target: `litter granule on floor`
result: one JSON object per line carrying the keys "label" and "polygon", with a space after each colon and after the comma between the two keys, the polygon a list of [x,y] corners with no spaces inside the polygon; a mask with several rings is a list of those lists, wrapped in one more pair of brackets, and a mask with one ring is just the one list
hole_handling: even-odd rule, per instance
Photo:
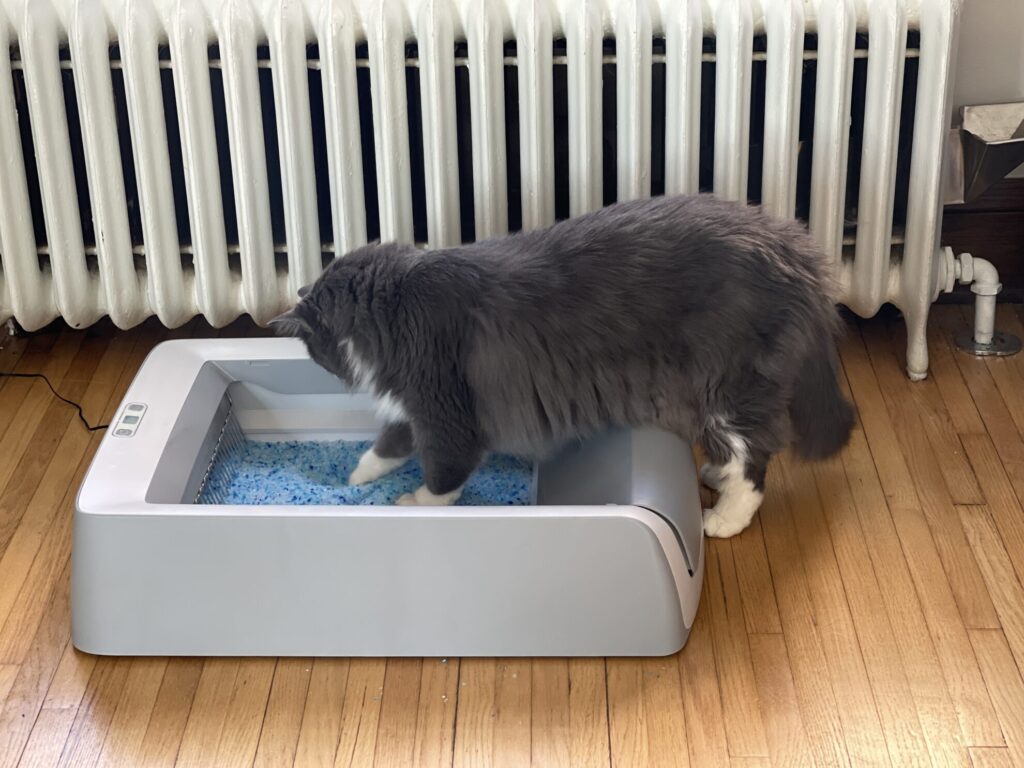
{"label": "litter granule on floor", "polygon": [[[269,442],[245,441],[225,455],[218,456],[197,503],[204,504],[269,505],[392,505],[402,493],[412,492],[422,484],[422,471],[418,460],[412,459],[396,471],[374,482],[358,486],[347,486],[347,478],[371,443],[358,441],[331,441]],[[533,469],[529,461],[506,456],[491,456],[470,478],[458,503],[467,506],[506,505],[526,505],[531,504]]]}

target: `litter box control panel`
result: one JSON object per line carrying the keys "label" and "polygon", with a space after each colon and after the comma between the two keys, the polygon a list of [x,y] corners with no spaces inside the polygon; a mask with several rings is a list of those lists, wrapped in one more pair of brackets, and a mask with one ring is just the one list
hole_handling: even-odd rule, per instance
{"label": "litter box control panel", "polygon": [[113,427],[112,432],[114,436],[121,437],[130,437],[134,435],[147,409],[147,405],[140,403],[129,403],[122,411],[119,418]]}

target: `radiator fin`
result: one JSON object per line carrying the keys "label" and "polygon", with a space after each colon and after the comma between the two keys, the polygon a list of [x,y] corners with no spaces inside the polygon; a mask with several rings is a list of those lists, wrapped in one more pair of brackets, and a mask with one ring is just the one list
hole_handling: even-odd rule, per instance
{"label": "radiator fin", "polygon": [[714,192],[717,196],[731,200],[747,200],[751,78],[753,34],[752,8],[746,0],[716,0],[714,19],[716,35],[716,78],[714,164]]}
{"label": "radiator fin", "polygon": [[319,227],[317,197],[305,31],[306,21],[302,5],[294,0],[280,3],[274,12],[268,32],[273,78],[273,88],[280,159],[288,265],[288,296],[296,295],[299,288],[314,281],[322,269],[321,242]]}
{"label": "radiator fin", "polygon": [[568,11],[566,28],[567,60],[569,176],[569,195],[570,215],[577,216],[600,208],[603,200],[602,93],[602,46],[604,25],[600,3],[596,0],[580,0]]}
{"label": "radiator fin", "polygon": [[72,160],[70,141],[59,57],[60,39],[59,21],[49,0],[24,0],[22,31],[20,43],[37,164],[40,180],[50,265],[52,272],[57,310],[73,328],[89,326],[102,316],[99,278],[87,269]]}
{"label": "radiator fin", "polygon": [[662,12],[664,20],[666,44],[666,150],[665,182],[667,194],[695,193],[699,190],[701,95],[702,24],[700,0],[663,0]]}
{"label": "radiator fin", "polygon": [[646,0],[620,0],[615,12],[616,65],[617,171],[617,192],[619,201],[651,196],[651,118],[652,70],[652,32],[650,14]]}
{"label": "radiator fin", "polygon": [[802,0],[779,0],[766,5],[765,13],[768,53],[766,81],[766,107],[765,112],[762,204],[770,212],[780,217],[791,218],[795,214],[797,179],[797,157],[805,20]]}
{"label": "radiator fin", "polygon": [[851,107],[855,24],[853,0],[817,0],[818,36],[818,51],[811,189],[810,230],[820,246],[838,262],[842,254],[845,196],[849,142],[849,120]]}
{"label": "radiator fin", "polygon": [[[180,0],[170,30],[170,43],[175,83],[184,86],[176,88],[177,118],[182,147],[184,176],[187,194],[195,285],[193,299],[203,315],[215,326],[226,325],[239,310],[238,291],[227,260],[227,240],[219,163],[211,162],[218,152],[209,69],[209,42],[213,35],[212,24],[198,0]],[[228,296],[232,306],[225,306]]]}
{"label": "radiator fin", "polygon": [[887,295],[898,146],[906,39],[906,15],[903,0],[872,0],[869,11],[869,33],[872,54],[868,60],[865,124],[875,128],[864,133],[860,171],[860,197],[858,207],[856,248],[851,281],[856,285],[851,308],[867,317],[877,312]]}
{"label": "radiator fin", "polygon": [[406,36],[406,21],[395,12],[400,6],[386,0],[377,0],[371,10],[367,31],[369,46],[377,177],[380,212],[380,232],[382,241],[414,242],[413,228],[410,161],[404,45]]}
{"label": "radiator fin", "polygon": [[425,0],[419,11],[416,22],[420,59],[420,91],[423,107],[423,126],[428,243],[432,247],[452,246],[461,243],[460,201],[454,71],[455,13],[450,0]]}
{"label": "radiator fin", "polygon": [[318,22],[318,37],[324,96],[324,110],[335,252],[344,253],[366,241],[366,216],[364,208],[364,194],[362,152],[360,137],[359,104],[356,76],[355,35],[355,18],[345,0],[325,0]]}
{"label": "radiator fin", "polygon": [[42,327],[55,316],[56,310],[51,291],[50,276],[41,271],[37,255],[25,166],[26,160],[22,144],[13,89],[13,77],[9,53],[15,40],[4,12],[0,7],[0,161],[4,170],[0,175],[0,254],[2,261],[0,300],[0,317],[14,316],[28,328]]}

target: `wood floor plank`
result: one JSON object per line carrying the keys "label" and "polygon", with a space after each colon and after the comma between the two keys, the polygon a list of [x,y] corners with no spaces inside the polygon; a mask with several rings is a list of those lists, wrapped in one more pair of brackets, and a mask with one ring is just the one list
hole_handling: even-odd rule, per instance
{"label": "wood floor plank", "polygon": [[[986,431],[996,449],[1018,499],[1024,499],[1024,442],[984,360],[957,352],[954,358],[983,420]],[[976,464],[973,464],[976,474],[981,470]]]}
{"label": "wood floor plank", "polygon": [[140,765],[140,751],[167,666],[167,660],[163,658],[140,658],[131,660],[126,680],[98,759],[98,765],[113,768],[129,765]]}
{"label": "wood floor plank", "polygon": [[[881,391],[862,341],[851,339],[843,348],[843,359],[870,449],[874,471],[884,489],[890,515],[899,539],[901,555],[898,561],[906,563],[913,580],[949,693],[954,705],[967,746],[1000,746],[1002,739],[993,707],[970,649],[965,626],[926,520]],[[887,566],[884,561],[874,565],[884,573]]]}
{"label": "wood floor plank", "polygon": [[[813,470],[820,498],[829,500],[822,507],[850,611],[889,755],[893,764],[901,766],[925,766],[930,764],[927,747],[899,650],[869,555],[864,533],[841,459],[837,457],[816,464]],[[948,722],[956,729],[950,709]]]}
{"label": "wood floor plank", "polygon": [[534,659],[531,664],[532,677],[531,684],[531,763],[536,766],[569,766],[571,757],[570,748],[571,719],[570,714],[570,682],[569,661],[562,659]]}
{"label": "wood floor plank", "polygon": [[996,524],[1018,578],[1024,582],[1024,510],[1015,493],[998,452],[987,435],[968,435],[963,438],[966,449],[977,474],[987,500],[986,505]]}
{"label": "wood floor plank", "polygon": [[387,663],[375,746],[374,765],[383,767],[412,765],[415,746],[417,714],[419,706],[423,662],[418,659],[389,659]]}
{"label": "wood floor plank", "polygon": [[80,653],[68,642],[52,679],[41,708],[30,733],[22,757],[22,763],[52,766],[57,764],[65,747],[79,709],[91,680],[98,657]]}
{"label": "wood floor plank", "polygon": [[650,764],[652,757],[648,751],[647,725],[643,703],[643,673],[640,661],[635,659],[607,659],[607,682],[609,709],[610,746],[613,766],[637,766]]}
{"label": "wood floor plank", "polygon": [[850,485],[871,563],[903,662],[914,703],[933,760],[940,765],[967,765],[969,759],[962,740],[955,707],[905,558],[864,434],[859,429],[854,431],[842,459]]}
{"label": "wood floor plank", "polygon": [[916,535],[920,545],[911,561],[922,571],[921,579],[944,572],[964,625],[973,628],[998,628],[998,619],[972,551],[967,541],[927,432],[918,399],[909,390],[917,385],[908,380],[896,358],[896,349],[887,340],[880,327],[872,326],[864,335],[874,372],[887,407],[892,426],[890,434],[896,438],[906,464],[906,472],[894,471],[883,482],[883,487],[910,482],[916,492],[916,499],[927,523],[938,559],[932,558],[927,538],[919,529],[919,516],[909,507],[892,511],[902,535]]}
{"label": "wood floor plank", "polygon": [[239,662],[232,695],[226,711],[215,758],[214,765],[225,768],[232,766],[249,766],[253,764],[264,719],[277,660],[270,658],[244,659]]}
{"label": "wood floor plank", "polygon": [[962,354],[953,340],[957,334],[971,326],[965,321],[959,307],[936,305],[929,316],[929,349],[928,376],[935,379],[958,434],[985,434],[985,424],[977,405],[971,397],[969,388],[957,362],[957,357]]}
{"label": "wood floor plank", "polygon": [[[928,440],[931,446],[948,494],[953,504],[979,504],[985,501],[951,417],[946,403],[933,377],[928,378],[921,382],[912,382],[903,374],[904,388],[917,408]],[[905,342],[900,342],[901,349],[905,350]],[[933,348],[942,345],[933,343]]]}
{"label": "wood floor plank", "polygon": [[515,659],[500,659],[496,666],[494,705],[495,716],[494,731],[494,765],[499,766],[523,766],[530,764],[531,750],[532,699],[532,678],[529,660]]}
{"label": "wood floor plank", "polygon": [[314,661],[302,715],[295,762],[297,766],[333,766],[340,737],[341,719],[349,667],[348,659],[335,659],[319,658]]}
{"label": "wood floor plank", "polygon": [[569,673],[569,736],[570,764],[576,768],[611,768],[611,763],[608,724],[606,678],[605,663],[604,659],[572,659],[568,661]]}
{"label": "wood floor plank", "polygon": [[[808,464],[795,461],[788,453],[777,460],[803,565],[802,573],[806,581],[814,623],[827,664],[838,714],[842,724],[844,740],[850,760],[855,764],[870,764],[889,753],[839,568],[825,518],[814,472]],[[847,488],[843,482],[841,488],[826,488],[828,502]]]}
{"label": "wood floor plank", "polygon": [[685,648],[678,654],[678,660],[690,763],[695,768],[724,768],[729,765],[728,744],[724,724],[718,674],[712,637],[707,595],[709,587],[708,580],[705,575],[702,600]]}
{"label": "wood floor plank", "polygon": [[964,528],[980,562],[987,583],[997,607],[1003,633],[1019,667],[1024,670],[1024,589],[1014,570],[997,528],[987,508],[983,507],[960,507],[960,513]]}
{"label": "wood floor plank", "polygon": [[646,725],[647,751],[659,765],[683,768],[690,765],[684,712],[678,664],[675,659],[649,658],[641,660],[644,716]]}
{"label": "wood floor plank", "polygon": [[15,679],[20,669],[20,665],[14,664],[0,664],[0,706],[2,706],[14,684]]}
{"label": "wood floor plank", "polygon": [[981,748],[969,748],[972,764],[976,768],[1013,768],[1013,763],[1010,757],[1009,750],[1002,748],[983,747]]}
{"label": "wood floor plank", "polygon": [[[69,592],[66,579],[60,579],[61,587],[51,596],[44,618],[39,627],[0,712],[0,768],[11,768],[16,765],[32,731],[46,695],[69,640]],[[62,737],[59,746],[64,746]]]}
{"label": "wood floor plank", "polygon": [[767,745],[748,643],[745,619],[731,549],[727,541],[713,540],[705,543],[705,583],[708,587],[704,596],[710,621],[721,695],[723,720],[730,756],[767,757]]}
{"label": "wood floor plank", "polygon": [[338,743],[335,755],[335,765],[339,768],[361,768],[372,764],[376,743],[385,679],[386,661],[381,659],[353,659],[349,663]]}
{"label": "wood floor plank", "polygon": [[[0,476],[9,468],[11,473],[0,496],[0,550],[6,554],[7,547],[19,524],[29,502],[38,490],[49,491],[49,482],[41,488],[40,483],[53,465],[54,454],[68,427],[74,411],[58,400],[46,389],[44,394],[39,394],[38,408],[25,405],[16,418],[25,429],[17,435],[23,440],[13,445],[0,446],[0,455],[6,455],[8,460],[0,464]],[[98,338],[85,338],[72,363],[93,371],[99,364],[110,340]],[[61,377],[58,391],[63,390],[64,396],[75,401],[81,399],[88,386],[83,380],[66,381]],[[5,441],[12,437],[13,424],[4,437]],[[50,491],[61,495],[61,487]],[[22,420],[22,413],[32,414]]]}
{"label": "wood floor plank", "polygon": [[[981,360],[989,372],[1002,398],[1019,433],[1024,433],[1024,375],[1019,368],[1016,357],[994,357]],[[1000,320],[1004,321],[1013,314],[1000,311]],[[1011,330],[1020,330],[1016,328]]]}
{"label": "wood floor plank", "polygon": [[24,351],[28,346],[30,337],[26,334],[13,336],[0,332],[0,372],[7,372],[13,370]]}
{"label": "wood floor plank", "polygon": [[[5,378],[1,380],[3,397],[0,403],[0,448],[8,459],[0,469],[0,492],[5,489],[27,445],[27,439],[35,430],[52,395],[45,383],[40,379],[26,378]],[[42,373],[56,386],[63,382],[63,377],[74,360],[85,337],[81,332],[64,331],[58,336],[51,336],[33,340],[15,366],[14,372],[29,374]]]}
{"label": "wood floor plank", "polygon": [[455,716],[458,694],[460,663],[458,659],[426,659],[423,661],[413,754],[413,764],[417,766],[441,768],[451,766],[453,761]]}
{"label": "wood floor plank", "polygon": [[127,659],[102,658],[97,661],[82,701],[79,705],[59,762],[58,766],[93,766],[97,763],[118,702],[126,685],[130,663]]}
{"label": "wood floor plank", "polygon": [[783,634],[750,634],[751,652],[758,689],[762,700],[772,703],[765,708],[766,731],[772,764],[776,765],[797,766],[811,766],[815,764],[806,735],[793,682]]}
{"label": "wood floor plank", "polygon": [[191,766],[202,766],[209,762],[210,754],[215,754],[239,670],[239,661],[235,659],[226,659],[215,658],[204,662],[177,753],[175,765],[184,768]]}
{"label": "wood floor plank", "polygon": [[1011,760],[1016,765],[1024,765],[1024,709],[1024,683],[1002,631],[996,630],[972,630],[970,636],[983,674],[999,716]]}
{"label": "wood floor plank", "polygon": [[965,326],[959,313],[955,307],[937,307],[933,310],[931,326],[932,330],[929,347],[930,357],[930,376],[935,382],[945,404],[955,430],[959,435],[976,434],[985,434],[986,428],[973,399],[954,356],[959,353],[951,347],[949,340],[950,333]]}
{"label": "wood floor plank", "polygon": [[[796,694],[810,748],[817,764],[843,766],[849,763],[840,715],[832,687],[829,666],[818,631],[798,539],[789,510],[792,506],[790,480],[777,460],[769,469],[764,501],[759,512],[780,612]],[[769,721],[768,711],[777,702],[765,701],[762,696],[762,714]],[[876,722],[873,727],[881,741],[880,728]]]}
{"label": "wood floor plank", "polygon": [[43,709],[39,713],[33,725],[32,731],[18,762],[19,768],[53,768],[58,765],[76,714],[75,709]]}
{"label": "wood floor plank", "polygon": [[300,658],[283,658],[278,661],[273,679],[265,717],[259,739],[254,765],[258,768],[272,768],[279,766],[291,765],[294,761],[299,733],[312,670],[312,660]]}
{"label": "wood floor plank", "polygon": [[742,600],[747,629],[748,633],[777,633],[783,631],[780,619],[764,542],[760,519],[756,516],[750,526],[729,541],[733,554]]}
{"label": "wood floor plank", "polygon": [[169,659],[150,717],[142,743],[139,749],[139,760],[137,764],[149,768],[171,768],[175,764],[204,665],[202,659]]}
{"label": "wood floor plank", "polygon": [[[84,694],[95,665],[99,657],[90,654],[80,653],[70,642],[65,645],[63,653],[46,693],[42,706],[46,708],[61,709],[76,709]],[[64,584],[64,590],[69,589],[69,584]]]}
{"label": "wood floor plank", "polygon": [[497,666],[492,659],[463,659],[461,662],[457,713],[456,718],[454,768],[474,768],[493,765],[495,713],[495,694]]}

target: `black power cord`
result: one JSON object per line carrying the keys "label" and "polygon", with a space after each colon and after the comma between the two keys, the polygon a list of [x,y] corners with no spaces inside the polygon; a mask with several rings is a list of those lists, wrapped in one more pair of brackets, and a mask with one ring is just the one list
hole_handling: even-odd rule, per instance
{"label": "black power cord", "polygon": [[94,432],[108,428],[110,424],[104,424],[90,425],[83,414],[82,407],[77,403],[69,399],[64,397],[58,393],[48,378],[43,373],[22,373],[0,372],[0,377],[33,379],[34,378],[42,379],[56,398],[65,403],[75,408],[79,419],[89,432]]}

